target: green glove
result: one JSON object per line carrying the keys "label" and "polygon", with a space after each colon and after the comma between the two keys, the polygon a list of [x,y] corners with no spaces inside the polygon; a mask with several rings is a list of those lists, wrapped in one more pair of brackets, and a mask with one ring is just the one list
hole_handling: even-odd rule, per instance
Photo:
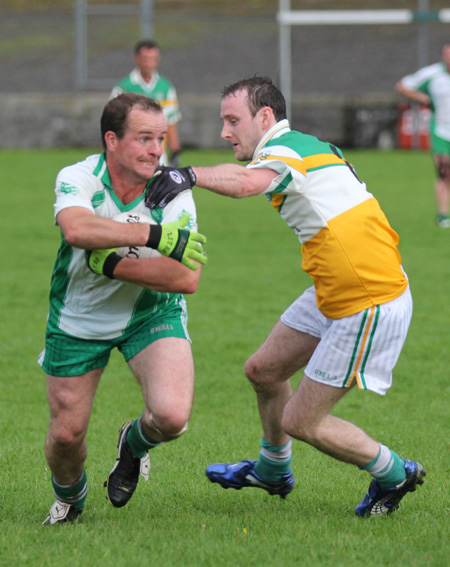
{"label": "green glove", "polygon": [[189,213],[185,213],[178,221],[160,225],[151,225],[150,236],[146,246],[157,250],[163,255],[175,259],[193,270],[197,270],[198,267],[193,260],[201,264],[206,264],[208,260],[203,253],[202,244],[206,243],[206,237],[203,235],[184,228],[188,223],[190,217]]}
{"label": "green glove", "polygon": [[100,275],[104,275],[111,279],[115,279],[113,273],[116,266],[123,258],[123,257],[117,254],[116,249],[104,249],[98,250],[86,251],[86,259],[89,269],[96,274]]}

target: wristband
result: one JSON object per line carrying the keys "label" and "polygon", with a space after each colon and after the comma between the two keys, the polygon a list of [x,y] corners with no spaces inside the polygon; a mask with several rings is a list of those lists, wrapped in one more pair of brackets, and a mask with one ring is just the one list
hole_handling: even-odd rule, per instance
{"label": "wristband", "polygon": [[162,231],[162,226],[159,224],[152,224],[150,230],[150,232],[148,240],[145,246],[156,250],[157,249],[161,239]]}
{"label": "wristband", "polygon": [[124,258],[115,252],[108,255],[103,265],[103,275],[104,275],[111,279],[115,279],[113,273],[117,265],[117,264]]}

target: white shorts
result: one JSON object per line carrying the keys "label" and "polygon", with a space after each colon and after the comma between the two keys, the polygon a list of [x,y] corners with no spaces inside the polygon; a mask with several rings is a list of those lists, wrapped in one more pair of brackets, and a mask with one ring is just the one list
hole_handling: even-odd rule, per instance
{"label": "white shorts", "polygon": [[292,328],[321,339],[305,369],[306,375],[313,380],[336,387],[350,387],[356,381],[359,388],[373,391],[383,396],[392,384],[392,371],[398,359],[406,338],[412,315],[412,299],[409,287],[400,297],[387,303],[375,306],[350,316],[339,319],[329,319],[322,314],[317,307],[315,289],[311,286],[281,315],[282,322]]}

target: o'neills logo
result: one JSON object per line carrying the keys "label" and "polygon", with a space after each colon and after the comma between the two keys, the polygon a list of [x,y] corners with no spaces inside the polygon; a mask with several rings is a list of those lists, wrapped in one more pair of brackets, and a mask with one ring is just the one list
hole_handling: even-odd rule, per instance
{"label": "o'neills logo", "polygon": [[170,174],[169,174],[171,178],[175,183],[180,184],[184,181],[184,179],[181,174],[177,171],[170,171]]}

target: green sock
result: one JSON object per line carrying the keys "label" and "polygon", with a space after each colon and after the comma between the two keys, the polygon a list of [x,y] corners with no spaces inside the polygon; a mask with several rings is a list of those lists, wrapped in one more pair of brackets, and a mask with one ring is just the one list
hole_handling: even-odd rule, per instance
{"label": "green sock", "polygon": [[383,488],[390,488],[400,484],[406,479],[405,463],[397,454],[385,446],[380,444],[380,449],[376,458],[362,469],[368,472],[376,479],[379,485]]}
{"label": "green sock", "polygon": [[88,488],[86,472],[84,470],[80,478],[80,479],[73,484],[69,485],[61,485],[57,483],[52,474],[52,484],[55,495],[58,500],[74,505],[75,508],[83,509],[85,501],[87,497]]}
{"label": "green sock", "polygon": [[143,430],[141,424],[141,416],[132,422],[132,426],[129,431],[127,437],[127,441],[130,447],[132,452],[135,457],[141,458],[151,449],[162,443],[149,439]]}
{"label": "green sock", "polygon": [[273,446],[263,438],[261,442],[261,451],[259,455],[259,459],[254,468],[254,471],[262,478],[270,482],[276,482],[284,475],[290,473],[290,464],[292,460],[292,440],[289,440],[285,445],[279,446]]}

